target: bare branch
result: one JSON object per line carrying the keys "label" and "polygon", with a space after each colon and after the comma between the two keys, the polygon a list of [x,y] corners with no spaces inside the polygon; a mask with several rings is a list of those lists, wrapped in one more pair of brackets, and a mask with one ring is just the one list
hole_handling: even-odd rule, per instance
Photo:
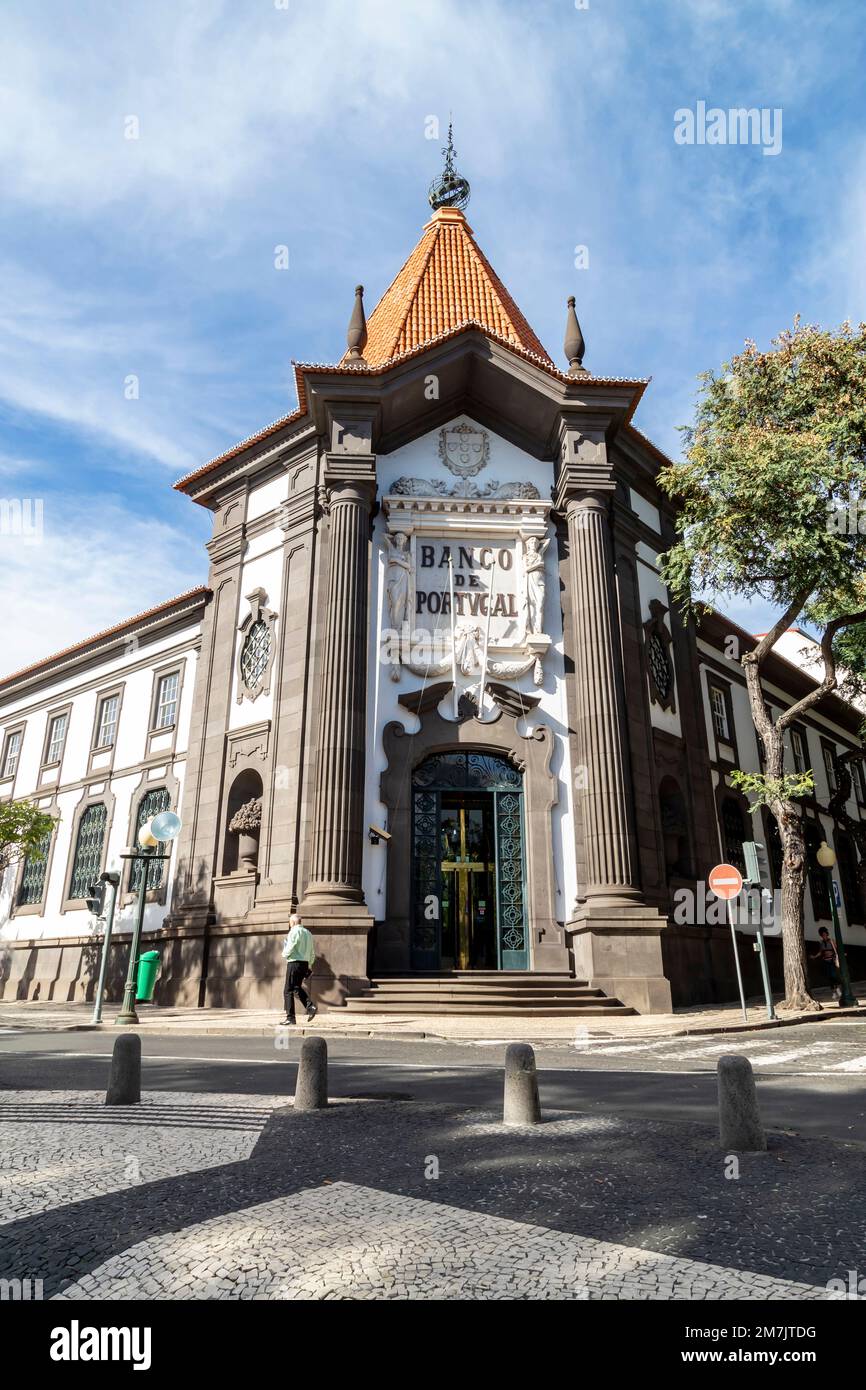
{"label": "bare branch", "polygon": [[866,622],[866,609],[857,613],[838,617],[834,619],[827,625],[821,641],[821,649],[825,673],[822,681],[796,704],[785,710],[777,721],[776,727],[782,731],[803,713],[818,703],[827,695],[837,688],[838,682],[835,655],[832,649],[833,642],[837,633],[844,628]]}

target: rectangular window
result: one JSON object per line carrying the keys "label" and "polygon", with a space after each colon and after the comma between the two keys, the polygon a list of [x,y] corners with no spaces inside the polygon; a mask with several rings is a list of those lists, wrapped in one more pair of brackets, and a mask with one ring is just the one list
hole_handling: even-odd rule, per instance
{"label": "rectangular window", "polygon": [[160,729],[172,726],[176,723],[179,684],[179,672],[173,672],[160,678],[158,686],[154,727]]}
{"label": "rectangular window", "polygon": [[713,724],[717,737],[727,742],[731,741],[730,736],[726,694],[722,688],[715,686],[710,686],[710,696]]}
{"label": "rectangular window", "polygon": [[838,789],[838,780],[835,762],[835,748],[825,744],[823,747],[823,755],[828,784],[831,796],[835,794]]}
{"label": "rectangular window", "polygon": [[855,772],[855,776],[854,780],[857,793],[858,801],[862,804],[866,804],[866,771],[864,771],[864,764],[861,762],[854,764]]}
{"label": "rectangular window", "polygon": [[8,734],[3,759],[2,778],[10,778],[15,775],[20,754],[22,736],[20,730]]}
{"label": "rectangular window", "polygon": [[793,763],[795,772],[803,773],[809,769],[809,763],[805,737],[798,728],[792,728],[791,733],[791,747]]}
{"label": "rectangular window", "polygon": [[65,740],[68,718],[68,713],[64,712],[51,719],[46,757],[46,764],[51,764],[59,762],[62,756]]}
{"label": "rectangular window", "polygon": [[119,707],[119,695],[110,695],[103,699],[100,706],[96,742],[95,747],[100,749],[114,746],[116,733]]}

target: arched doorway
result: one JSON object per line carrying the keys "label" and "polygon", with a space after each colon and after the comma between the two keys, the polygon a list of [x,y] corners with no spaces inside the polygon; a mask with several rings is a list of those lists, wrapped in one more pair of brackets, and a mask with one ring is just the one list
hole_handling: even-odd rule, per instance
{"label": "arched doorway", "polygon": [[413,970],[524,970],[530,968],[526,917],[523,774],[506,758],[488,752],[461,750],[431,754],[415,768],[412,781],[412,864],[411,965]]}

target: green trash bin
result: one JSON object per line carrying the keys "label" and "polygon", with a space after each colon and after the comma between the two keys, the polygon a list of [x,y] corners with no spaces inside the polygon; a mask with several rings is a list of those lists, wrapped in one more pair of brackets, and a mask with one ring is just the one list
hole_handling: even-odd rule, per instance
{"label": "green trash bin", "polygon": [[137,980],[136,1002],[152,1002],[156,979],[159,967],[160,959],[159,953],[155,950],[146,952],[139,958]]}

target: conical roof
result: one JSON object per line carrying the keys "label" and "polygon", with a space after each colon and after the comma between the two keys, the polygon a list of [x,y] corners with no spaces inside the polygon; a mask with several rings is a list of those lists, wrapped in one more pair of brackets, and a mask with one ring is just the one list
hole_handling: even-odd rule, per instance
{"label": "conical roof", "polygon": [[362,356],[369,367],[379,367],[399,355],[417,350],[443,334],[470,323],[522,349],[537,355],[549,364],[553,362],[476,242],[462,210],[443,206],[433,213],[418,243],[367,320],[368,337]]}

